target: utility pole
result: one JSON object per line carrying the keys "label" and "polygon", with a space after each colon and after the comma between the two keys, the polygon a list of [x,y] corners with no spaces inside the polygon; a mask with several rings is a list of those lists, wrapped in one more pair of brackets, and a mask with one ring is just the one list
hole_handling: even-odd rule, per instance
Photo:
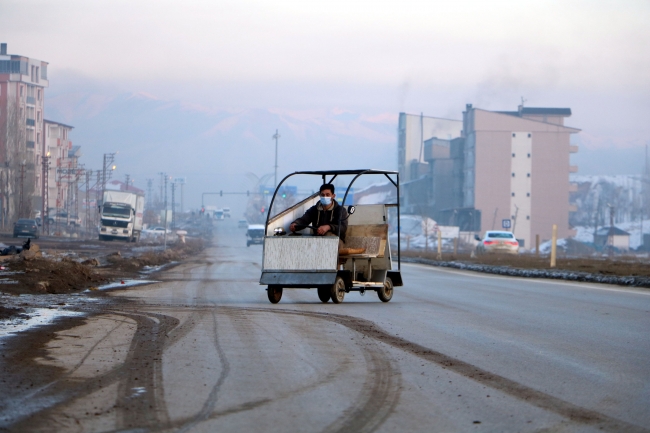
{"label": "utility pole", "polygon": [[274,182],[274,186],[277,187],[277,179],[278,159],[278,139],[281,137],[276,128],[276,133],[274,134],[272,138],[275,139],[275,167]]}
{"label": "utility pole", "polygon": [[167,184],[168,178],[166,174],[163,174],[164,180],[164,248],[166,251],[167,235]]}
{"label": "utility pole", "polygon": [[116,169],[116,167],[113,163],[115,158],[116,153],[109,153],[103,155],[103,164],[101,189],[102,201],[103,201],[104,192],[106,188],[107,178],[107,170],[108,172],[108,177],[110,177],[112,171]]}
{"label": "utility pole", "polygon": [[159,203],[162,204],[163,198],[163,186],[165,182],[165,179],[166,175],[162,172],[157,173],[161,176],[160,179],[160,188]]}
{"label": "utility pole", "polygon": [[174,229],[175,227],[175,191],[176,183],[172,181],[171,186],[171,209],[172,213],[171,218],[171,228]]}
{"label": "utility pole", "polygon": [[87,170],[85,171],[86,179],[86,192],[85,196],[86,204],[86,215],[85,220],[86,224],[86,235],[87,237],[90,232],[90,183],[91,171]]}
{"label": "utility pole", "polygon": [[41,220],[42,234],[49,234],[49,214],[48,216],[49,200],[48,196],[49,188],[49,184],[48,186],[49,177],[50,151],[42,157],[42,201]]}
{"label": "utility pole", "polygon": [[147,199],[148,207],[151,208],[153,202],[152,199],[152,195],[153,179],[149,178],[151,179],[147,179]]}
{"label": "utility pole", "polygon": [[21,164],[20,181],[20,198],[19,207],[18,218],[22,218],[23,217],[24,207],[24,185],[25,165],[25,161],[23,160]]}

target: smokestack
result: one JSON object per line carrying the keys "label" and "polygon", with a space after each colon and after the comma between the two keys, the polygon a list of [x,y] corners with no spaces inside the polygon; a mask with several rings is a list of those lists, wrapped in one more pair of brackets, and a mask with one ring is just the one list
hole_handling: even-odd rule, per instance
{"label": "smokestack", "polygon": [[5,43],[1,43],[0,46],[0,55],[7,55],[7,44]]}

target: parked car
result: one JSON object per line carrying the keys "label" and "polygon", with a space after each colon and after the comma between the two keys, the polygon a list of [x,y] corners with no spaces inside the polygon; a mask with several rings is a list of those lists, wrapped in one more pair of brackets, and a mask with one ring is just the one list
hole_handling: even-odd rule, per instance
{"label": "parked car", "polygon": [[64,211],[60,211],[55,213],[51,213],[48,217],[48,223],[51,225],[55,224],[60,225],[64,225],[68,224],[71,226],[81,227],[81,220],[79,216],[75,215],[70,215],[68,218],[68,213]]}
{"label": "parked car", "polygon": [[[164,227],[154,227],[152,228],[144,229],[143,232],[146,232],[150,234],[157,235],[164,235],[165,231]],[[173,232],[169,229],[165,230],[169,234]]]}
{"label": "parked car", "polygon": [[38,238],[38,227],[36,221],[33,219],[19,219],[14,225],[13,233],[13,237],[29,237]]}
{"label": "parked car", "polygon": [[519,250],[519,244],[513,233],[505,231],[487,231],[482,239],[477,235],[475,235],[475,239],[479,241],[476,250],[477,254],[490,253],[503,253],[518,254]]}
{"label": "parked car", "polygon": [[246,228],[248,227],[248,223],[247,220],[243,219],[242,219],[238,221],[238,228]]}

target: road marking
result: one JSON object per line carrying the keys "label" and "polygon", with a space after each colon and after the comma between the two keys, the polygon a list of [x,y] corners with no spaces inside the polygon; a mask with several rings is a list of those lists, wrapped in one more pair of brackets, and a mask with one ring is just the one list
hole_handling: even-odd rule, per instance
{"label": "road marking", "polygon": [[506,280],[510,280],[514,279],[531,281],[537,283],[545,284],[573,286],[577,288],[616,292],[620,292],[650,296],[650,290],[639,288],[640,289],[609,287],[598,287],[589,282],[583,283],[557,279],[547,279],[535,277],[504,276],[487,273],[482,273],[478,271],[448,268],[417,263],[404,263],[405,266],[412,266],[425,268],[439,272],[456,274],[460,274],[476,278],[486,278]]}

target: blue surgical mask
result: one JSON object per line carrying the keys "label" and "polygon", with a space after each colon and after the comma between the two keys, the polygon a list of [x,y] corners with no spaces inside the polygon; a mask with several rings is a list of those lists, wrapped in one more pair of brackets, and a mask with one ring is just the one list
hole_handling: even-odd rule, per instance
{"label": "blue surgical mask", "polygon": [[320,203],[324,206],[328,206],[330,205],[332,201],[332,197],[320,197]]}

